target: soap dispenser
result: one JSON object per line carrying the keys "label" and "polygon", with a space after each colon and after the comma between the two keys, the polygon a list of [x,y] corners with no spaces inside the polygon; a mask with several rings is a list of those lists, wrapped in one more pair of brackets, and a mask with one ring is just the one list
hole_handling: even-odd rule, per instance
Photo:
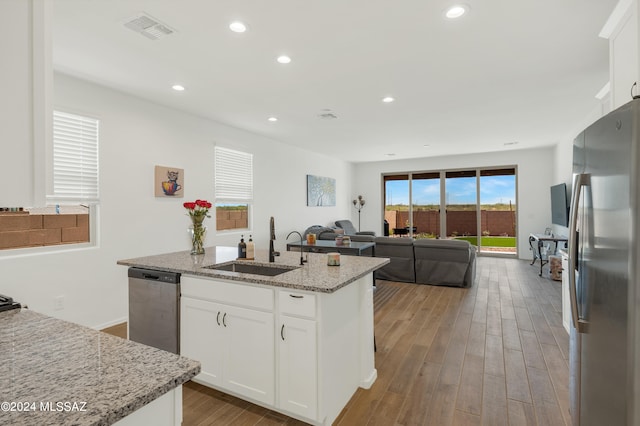
{"label": "soap dispenser", "polygon": [[247,260],[254,260],[255,252],[255,245],[252,239],[252,235],[251,234],[248,243],[247,241],[246,248],[246,256]]}
{"label": "soap dispenser", "polygon": [[247,246],[245,242],[244,241],[244,237],[245,236],[241,235],[241,240],[239,244],[238,245],[238,258],[241,259],[245,259],[247,256]]}

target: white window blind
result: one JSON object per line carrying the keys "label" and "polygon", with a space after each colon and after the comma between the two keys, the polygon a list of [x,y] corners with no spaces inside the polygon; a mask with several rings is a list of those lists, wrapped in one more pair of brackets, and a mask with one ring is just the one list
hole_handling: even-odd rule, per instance
{"label": "white window blind", "polygon": [[250,202],[253,198],[253,155],[246,153],[225,148],[215,147],[215,192],[216,200],[235,201],[245,201]]}
{"label": "white window blind", "polygon": [[48,195],[48,199],[59,200],[96,201],[99,197],[98,174],[98,142],[99,120],[62,112],[54,111],[53,122],[53,193]]}

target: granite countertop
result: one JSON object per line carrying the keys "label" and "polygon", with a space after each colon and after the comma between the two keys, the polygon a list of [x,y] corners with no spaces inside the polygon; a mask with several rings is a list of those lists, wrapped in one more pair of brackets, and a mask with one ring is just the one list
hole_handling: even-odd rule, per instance
{"label": "granite countertop", "polygon": [[[110,425],[187,381],[200,372],[200,363],[180,356],[68,322],[43,315],[27,309],[17,309],[0,313],[0,404],[0,424],[39,425]],[[14,411],[7,411],[5,402],[14,403]]]}
{"label": "granite countertop", "polygon": [[317,292],[331,293],[358,279],[390,262],[389,258],[341,255],[341,266],[327,266],[327,254],[315,253],[305,253],[304,257],[309,259],[303,266],[299,266],[300,252],[285,251],[275,258],[275,263],[268,263],[268,250],[256,250],[255,260],[242,260],[246,262],[269,266],[289,266],[298,268],[273,277],[243,273],[207,269],[206,266],[225,264],[236,260],[237,248],[213,246],[205,248],[205,255],[190,255],[190,251],[184,251],[117,261],[121,265],[172,272],[177,272],[188,275],[222,279]]}

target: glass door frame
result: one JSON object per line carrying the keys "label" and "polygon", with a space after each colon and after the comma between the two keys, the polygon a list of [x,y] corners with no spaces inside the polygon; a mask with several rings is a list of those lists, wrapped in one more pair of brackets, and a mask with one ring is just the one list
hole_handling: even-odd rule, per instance
{"label": "glass door frame", "polygon": [[[382,183],[382,217],[385,218],[386,204],[386,178],[392,176],[406,176],[408,184],[408,205],[409,237],[413,237],[413,175],[435,174],[439,172],[440,186],[440,207],[439,215],[440,221],[439,238],[447,238],[446,185],[446,172],[475,171],[476,183],[476,223],[477,251],[478,255],[485,255],[489,254],[496,257],[517,257],[519,236],[518,227],[518,165],[506,165],[502,166],[470,167],[454,169],[448,169],[433,171],[422,171],[382,173],[381,177]],[[514,220],[515,236],[515,253],[501,253],[482,251],[482,222],[481,199],[481,182],[482,172],[488,170],[504,170],[513,169],[513,173],[515,181],[515,202],[516,208]]]}

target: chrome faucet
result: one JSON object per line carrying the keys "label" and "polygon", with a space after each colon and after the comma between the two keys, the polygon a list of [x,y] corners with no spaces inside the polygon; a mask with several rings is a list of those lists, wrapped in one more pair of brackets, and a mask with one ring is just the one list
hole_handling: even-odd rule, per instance
{"label": "chrome faucet", "polygon": [[276,239],[275,232],[274,218],[272,216],[270,219],[270,233],[269,254],[269,262],[271,263],[275,262],[275,256],[279,256],[281,254],[280,253],[274,250],[274,240]]}
{"label": "chrome faucet", "polygon": [[306,261],[307,263],[307,260],[304,260],[303,257],[303,238],[301,234],[297,231],[293,231],[289,233],[286,238],[288,241],[289,236],[294,233],[299,235],[300,237],[300,265],[303,266]]}

